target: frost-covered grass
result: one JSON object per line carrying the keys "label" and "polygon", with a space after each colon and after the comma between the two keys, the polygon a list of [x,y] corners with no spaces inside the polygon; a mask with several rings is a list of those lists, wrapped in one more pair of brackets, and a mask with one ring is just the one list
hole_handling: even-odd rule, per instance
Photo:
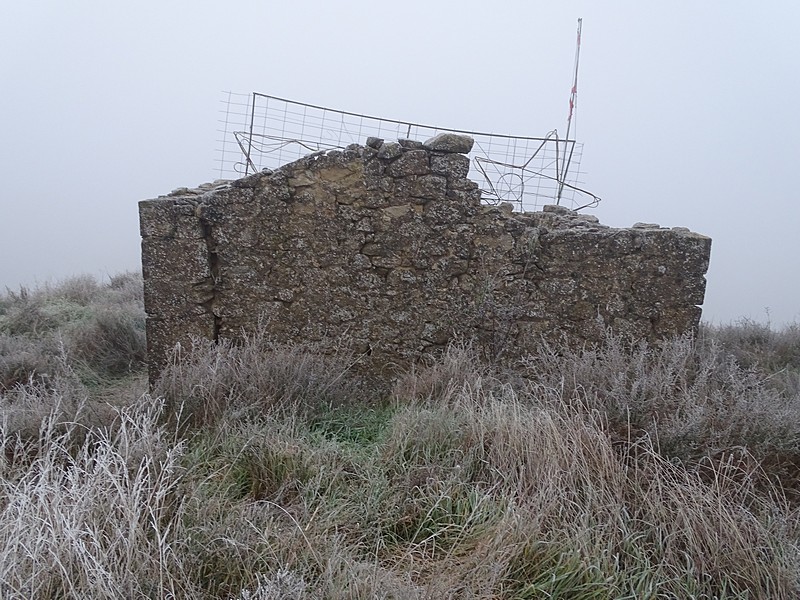
{"label": "frost-covered grass", "polygon": [[35,289],[7,290],[0,298],[0,390],[7,390],[20,383],[40,382],[65,374],[65,366],[84,383],[91,386],[143,371],[146,352],[141,274],[126,273],[111,278],[103,285],[91,276],[77,276],[54,285],[45,285]]}
{"label": "frost-covered grass", "polygon": [[[751,323],[704,329],[698,338],[681,337],[656,345],[632,344],[611,335],[600,348],[578,350],[544,345],[514,375],[480,361],[467,345],[451,346],[442,358],[399,379],[390,398],[368,397],[353,373],[350,354],[320,356],[313,346],[284,346],[256,333],[242,345],[199,343],[176,360],[150,395],[133,394],[130,381],[107,372],[88,383],[81,370],[94,361],[86,348],[51,341],[64,322],[88,325],[90,316],[35,327],[14,313],[17,333],[6,330],[7,344],[38,343],[47,376],[35,369],[0,392],[0,598],[217,598],[226,600],[328,598],[798,598],[800,488],[800,334],[796,328],[754,331]],[[15,299],[3,298],[4,317]]]}

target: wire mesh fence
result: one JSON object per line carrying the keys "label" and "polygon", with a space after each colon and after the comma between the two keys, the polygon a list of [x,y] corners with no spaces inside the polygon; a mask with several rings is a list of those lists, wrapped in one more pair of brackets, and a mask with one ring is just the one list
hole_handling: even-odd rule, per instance
{"label": "wire mesh fence", "polygon": [[494,134],[438,127],[347,112],[284,99],[259,93],[245,94],[225,92],[222,101],[217,156],[219,178],[238,177],[266,169],[274,169],[314,152],[345,148],[351,144],[364,144],[368,136],[392,141],[403,138],[422,141],[444,132],[467,134],[476,140],[470,155],[471,163],[471,178],[480,186],[483,200],[488,203],[512,202],[521,210],[535,210],[546,204],[559,204],[575,209],[595,205],[600,199],[580,187],[582,144],[570,139],[559,139],[554,131],[541,138]]}

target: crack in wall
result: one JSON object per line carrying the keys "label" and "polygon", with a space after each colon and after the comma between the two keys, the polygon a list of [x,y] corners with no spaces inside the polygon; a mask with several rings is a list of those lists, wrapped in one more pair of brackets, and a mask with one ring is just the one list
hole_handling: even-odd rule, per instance
{"label": "crack in wall", "polygon": [[212,224],[205,218],[201,215],[199,218],[203,233],[203,239],[206,245],[211,287],[208,299],[201,303],[213,320],[212,340],[215,342],[219,341],[222,318],[213,311],[217,305],[219,290],[218,286],[221,281],[221,276],[217,244],[214,238]]}

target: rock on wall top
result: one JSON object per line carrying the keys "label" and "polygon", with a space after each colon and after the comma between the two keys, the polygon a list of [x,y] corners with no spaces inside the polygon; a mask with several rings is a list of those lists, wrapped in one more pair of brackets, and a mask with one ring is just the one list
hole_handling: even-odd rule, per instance
{"label": "rock on wall top", "polygon": [[235,338],[261,321],[276,339],[284,341],[347,340],[364,359],[362,367],[389,377],[456,338],[472,337],[491,358],[512,362],[544,337],[564,334],[578,341],[600,339],[605,328],[651,340],[698,327],[712,240],[683,228],[669,229],[639,224],[627,230],[602,226],[595,217],[553,206],[536,213],[513,213],[510,205],[482,206],[478,186],[468,178],[471,138],[446,133],[426,142],[368,139],[366,145],[314,154],[276,170],[190,190],[184,189],[139,204],[151,379],[158,375],[170,347],[192,335]]}

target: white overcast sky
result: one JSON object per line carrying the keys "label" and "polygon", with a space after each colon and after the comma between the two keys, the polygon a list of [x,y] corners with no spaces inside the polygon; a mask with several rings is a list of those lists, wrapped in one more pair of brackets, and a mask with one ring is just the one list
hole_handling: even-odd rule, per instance
{"label": "white overcast sky", "polygon": [[703,319],[721,324],[745,317],[781,324],[800,320],[800,205],[797,188],[800,168],[799,62],[800,1],[620,1],[518,0],[286,1],[67,1],[8,0],[0,8],[0,286],[40,283],[79,273],[106,275],[140,267],[137,201],[217,178],[215,155],[221,91],[260,92],[339,109],[454,128],[538,136],[556,127],[564,133],[578,17],[584,18],[576,138],[584,143],[583,184],[604,199],[595,213],[606,225],[629,226],[638,221],[686,227],[714,238]]}

